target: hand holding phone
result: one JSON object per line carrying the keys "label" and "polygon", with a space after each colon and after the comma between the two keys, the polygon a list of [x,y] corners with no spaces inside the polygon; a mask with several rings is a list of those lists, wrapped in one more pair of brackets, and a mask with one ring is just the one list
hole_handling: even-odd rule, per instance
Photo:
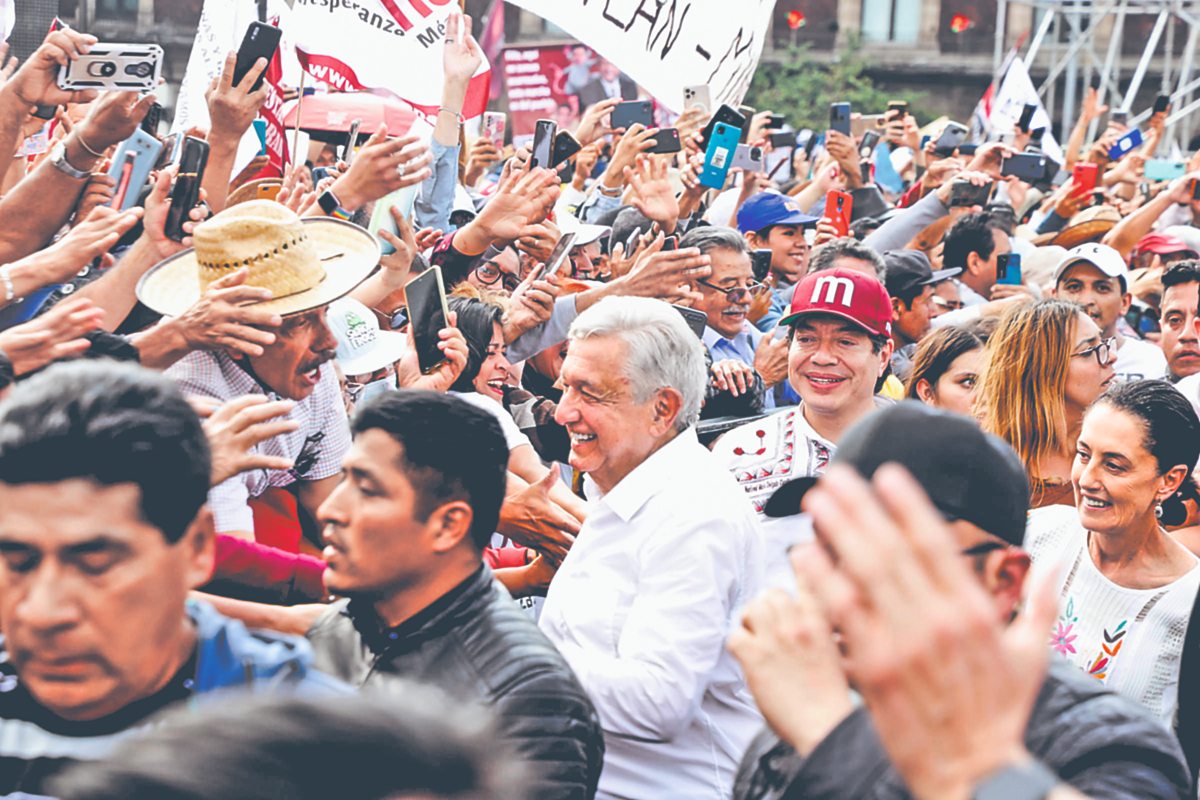
{"label": "hand holding phone", "polygon": [[1021,258],[1019,253],[1011,252],[997,255],[997,284],[1004,285],[1022,285]]}
{"label": "hand holding phone", "polygon": [[577,237],[577,232],[567,232],[562,235],[551,252],[545,263],[541,278],[545,279],[557,275],[568,260],[569,253]]}
{"label": "hand holding phone", "polygon": [[542,119],[536,122],[535,130],[530,159],[528,163],[529,169],[539,168],[551,168],[553,164],[553,146],[558,127],[554,121]]}
{"label": "hand holding phone", "polygon": [[851,136],[851,104],[847,102],[831,103],[830,110],[830,120],[829,129],[839,132],[847,136]]}
{"label": "hand holding phone", "polygon": [[449,359],[439,346],[441,341],[440,332],[448,326],[448,309],[444,284],[440,267],[434,265],[409,281],[404,290],[409,313],[409,327],[412,332],[420,371],[427,376]]}
{"label": "hand holding phone", "polygon": [[[237,86],[246,75],[254,66],[259,58],[265,59],[269,64],[278,48],[282,32],[280,28],[257,21],[250,23],[238,51],[231,85]],[[265,71],[258,76],[250,91],[256,91],[261,88],[265,78]]]}
{"label": "hand holding phone", "polygon": [[191,211],[198,203],[200,190],[209,152],[209,144],[205,140],[189,136],[184,141],[181,153],[179,169],[170,196],[170,204],[164,229],[165,235],[175,241],[182,241],[186,234],[182,227],[188,219]]}
{"label": "hand holding phone", "polygon": [[839,238],[849,237],[853,206],[853,196],[846,192],[837,190],[833,190],[827,193],[825,207],[823,216],[830,220],[836,230]]}

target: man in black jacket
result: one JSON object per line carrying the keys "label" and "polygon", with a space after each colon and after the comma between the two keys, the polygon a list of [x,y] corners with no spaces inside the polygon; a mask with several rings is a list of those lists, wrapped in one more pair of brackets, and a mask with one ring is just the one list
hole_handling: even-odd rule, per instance
{"label": "man in black jacket", "polygon": [[[1035,596],[1018,615],[1030,561],[1022,546],[1029,489],[1023,466],[1008,444],[981,431],[972,419],[905,402],[859,423],[846,434],[829,470],[806,501],[822,545],[792,554],[798,577],[796,597],[762,596],[748,606],[742,628],[729,640],[764,716],[772,726],[757,737],[743,758],[734,791],[735,800],[801,799],[903,800],[931,796],[930,782],[965,787],[964,797],[1011,799],[1088,797],[1097,800],[1173,800],[1196,795],[1175,736],[1144,710],[1065,663],[1053,663],[1041,679],[1056,602]],[[793,513],[816,479],[799,479],[780,488],[764,508],[767,515]],[[869,574],[888,604],[844,578]],[[852,539],[869,555],[851,558],[839,549]],[[850,697],[851,681],[866,703],[856,709]],[[943,531],[933,535],[938,513],[946,520]],[[831,603],[833,585],[842,587],[842,599]],[[833,642],[832,626],[842,630],[841,647]],[[898,482],[895,463],[912,473]],[[890,488],[882,506],[874,498]],[[1004,638],[995,635],[1012,619]],[[910,714],[917,704],[930,713]]]}
{"label": "man in black jacket", "polygon": [[605,750],[599,720],[590,701],[568,664],[509,596],[502,592],[481,560],[482,549],[494,531],[505,492],[508,448],[497,420],[453,395],[407,391],[388,393],[361,407],[353,423],[355,443],[343,462],[343,479],[318,511],[326,543],[326,588],[347,598],[324,611],[307,633],[320,668],[356,686],[386,689],[401,677],[431,682],[456,697],[489,705],[497,716],[502,737],[531,766],[533,796],[540,798],[591,798],[595,793]]}

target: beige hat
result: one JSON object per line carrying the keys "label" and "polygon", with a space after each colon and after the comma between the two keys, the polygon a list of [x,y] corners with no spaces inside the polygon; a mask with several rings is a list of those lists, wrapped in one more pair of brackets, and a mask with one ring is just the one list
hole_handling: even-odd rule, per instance
{"label": "beige hat", "polygon": [[1106,205],[1096,205],[1076,213],[1062,230],[1038,236],[1032,241],[1036,246],[1050,244],[1070,249],[1084,243],[1100,239],[1112,229],[1121,219],[1121,215],[1116,208]]}
{"label": "beige hat", "polygon": [[250,181],[238,187],[229,194],[226,201],[226,208],[256,199],[275,200],[282,186],[282,180],[278,178],[264,178]]}
{"label": "beige hat", "polygon": [[263,308],[285,316],[324,306],[349,293],[370,274],[381,258],[379,244],[367,231],[348,222],[325,217],[302,219],[279,203],[267,200],[251,200],[227,209],[195,227],[194,237],[195,247],[176,254],[152,268],[137,284],[137,298],[153,311],[168,316],[178,316],[195,304],[213,282],[245,266],[250,271],[245,285],[270,289],[274,298],[259,305]]}

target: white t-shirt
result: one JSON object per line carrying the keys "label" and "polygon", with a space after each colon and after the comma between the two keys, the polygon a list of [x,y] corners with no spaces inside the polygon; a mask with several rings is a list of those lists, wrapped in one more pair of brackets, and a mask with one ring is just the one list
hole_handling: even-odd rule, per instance
{"label": "white t-shirt", "polygon": [[1117,381],[1126,382],[1144,379],[1161,379],[1166,376],[1168,367],[1166,359],[1160,347],[1152,343],[1126,336],[1122,345],[1117,352],[1117,358],[1114,367]]}
{"label": "white t-shirt", "polygon": [[522,432],[515,421],[502,405],[476,392],[450,392],[455,396],[491,414],[500,424],[508,447],[510,452],[522,445],[531,445],[529,438]]}
{"label": "white t-shirt", "polygon": [[[1088,534],[1080,524],[1075,507],[1049,506],[1031,511],[1024,545],[1034,561],[1059,568],[1060,614],[1050,634],[1050,647],[1085,673],[1140,704],[1168,727],[1173,727],[1178,706],[1178,695],[1183,646],[1191,613],[1200,585],[1200,569],[1195,568],[1170,584],[1151,589],[1130,589],[1112,582],[1098,570],[1087,548]],[[1192,559],[1200,567],[1200,559]]]}

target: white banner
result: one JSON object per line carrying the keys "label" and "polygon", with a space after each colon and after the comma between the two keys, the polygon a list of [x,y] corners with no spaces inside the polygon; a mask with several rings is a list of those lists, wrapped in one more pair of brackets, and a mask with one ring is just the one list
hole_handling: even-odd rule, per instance
{"label": "white banner", "polygon": [[[441,102],[443,79],[443,51],[447,17],[460,9],[456,0],[295,0],[286,32],[294,44],[298,58],[311,76],[337,90],[385,90],[408,102],[425,115],[435,115]],[[490,70],[486,57],[469,86],[462,114],[468,118],[480,115],[486,108],[490,78]]]}
{"label": "white banner", "polygon": [[1019,120],[1025,104],[1036,104],[1037,108],[1030,124],[1030,129],[1045,128],[1042,144],[1042,152],[1061,165],[1065,163],[1063,151],[1051,132],[1051,120],[1039,97],[1023,61],[1019,59],[1013,59],[1003,79],[992,103],[991,113],[988,119],[992,133],[1005,135],[1010,134]]}
{"label": "white banner", "polygon": [[757,67],[776,0],[770,0],[616,0],[508,0],[512,4],[532,12],[555,24],[605,57],[672,111],[682,112],[684,86],[707,84],[714,105],[724,103],[735,107],[742,101]]}

